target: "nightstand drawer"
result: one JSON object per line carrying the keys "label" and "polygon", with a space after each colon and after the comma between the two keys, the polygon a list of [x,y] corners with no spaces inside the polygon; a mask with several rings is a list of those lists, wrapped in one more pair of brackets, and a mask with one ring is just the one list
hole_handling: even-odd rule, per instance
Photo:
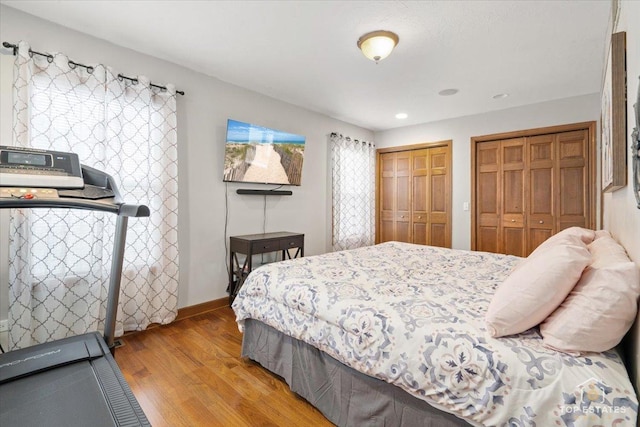
{"label": "nightstand drawer", "polygon": [[294,236],[280,239],[280,249],[284,250],[292,248],[300,248],[304,246],[304,235],[299,235],[301,236]]}
{"label": "nightstand drawer", "polygon": [[251,252],[254,254],[259,254],[276,251],[280,250],[280,239],[271,239],[267,240],[264,240],[252,242],[252,248]]}

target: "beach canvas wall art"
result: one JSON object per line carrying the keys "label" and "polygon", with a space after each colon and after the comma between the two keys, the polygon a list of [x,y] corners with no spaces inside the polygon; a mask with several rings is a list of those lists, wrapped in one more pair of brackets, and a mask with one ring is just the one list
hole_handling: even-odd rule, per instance
{"label": "beach canvas wall art", "polygon": [[305,137],[303,136],[251,124],[229,119],[228,121],[225,151],[224,181],[286,185],[301,185],[302,166],[304,158]]}

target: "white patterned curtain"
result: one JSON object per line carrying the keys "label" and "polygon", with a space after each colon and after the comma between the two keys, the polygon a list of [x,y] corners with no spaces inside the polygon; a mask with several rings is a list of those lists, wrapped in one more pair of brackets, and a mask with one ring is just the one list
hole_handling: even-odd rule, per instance
{"label": "white patterned curtain", "polygon": [[[152,323],[167,324],[177,315],[178,262],[177,223],[178,196],[177,177],[176,95],[174,86],[168,85],[166,92],[151,87],[148,79],[139,76],[137,83],[117,78],[117,72],[102,65],[87,68],[74,65],[65,55],[57,54],[47,57],[30,53],[29,44],[20,42],[14,72],[14,146],[76,152],[83,164],[105,171],[114,177],[125,202],[150,206],[150,218],[130,218],[128,229],[116,329],[116,336],[128,330],[142,330]],[[107,290],[115,229],[115,215],[92,211],[57,209],[13,209],[10,216],[9,281],[9,348],[14,349],[104,328]]]}
{"label": "white patterned curtain", "polygon": [[332,168],[332,245],[334,251],[356,248],[375,244],[375,147],[373,143],[351,139],[340,134],[332,133],[330,137]]}

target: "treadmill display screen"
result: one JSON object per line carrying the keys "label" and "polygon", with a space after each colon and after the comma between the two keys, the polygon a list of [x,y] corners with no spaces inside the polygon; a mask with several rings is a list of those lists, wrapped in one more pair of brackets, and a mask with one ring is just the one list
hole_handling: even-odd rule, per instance
{"label": "treadmill display screen", "polygon": [[0,146],[0,187],[37,187],[61,189],[66,188],[84,188],[84,183],[81,166],[77,153],[61,152],[22,147]]}
{"label": "treadmill display screen", "polygon": [[8,151],[8,163],[13,164],[24,165],[47,166],[47,155],[43,154],[36,154],[26,153],[14,152]]}

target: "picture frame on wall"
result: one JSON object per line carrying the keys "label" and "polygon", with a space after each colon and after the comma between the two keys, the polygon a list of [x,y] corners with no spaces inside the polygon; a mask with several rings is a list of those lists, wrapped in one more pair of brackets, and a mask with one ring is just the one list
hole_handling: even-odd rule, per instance
{"label": "picture frame on wall", "polygon": [[612,192],[627,185],[626,115],[626,32],[612,33],[611,44],[607,61],[603,86],[601,104],[601,140],[602,192]]}

